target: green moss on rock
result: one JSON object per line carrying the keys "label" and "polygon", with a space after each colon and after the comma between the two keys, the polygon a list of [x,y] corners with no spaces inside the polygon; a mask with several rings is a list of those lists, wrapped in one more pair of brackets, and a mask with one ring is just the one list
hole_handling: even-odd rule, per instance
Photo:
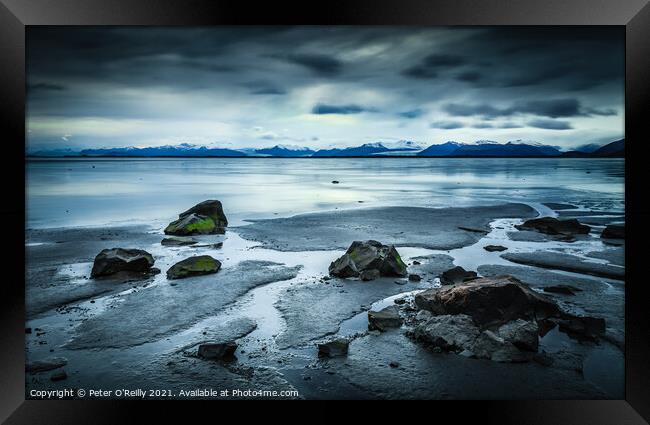
{"label": "green moss on rock", "polygon": [[177,279],[195,276],[217,273],[221,266],[220,262],[212,257],[207,255],[203,255],[201,256],[196,256],[190,257],[175,264],[167,271],[167,279]]}

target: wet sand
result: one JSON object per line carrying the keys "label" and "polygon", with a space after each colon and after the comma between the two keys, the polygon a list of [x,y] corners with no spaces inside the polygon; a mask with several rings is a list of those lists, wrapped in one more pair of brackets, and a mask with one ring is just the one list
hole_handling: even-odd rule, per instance
{"label": "wet sand", "polygon": [[[258,221],[229,229],[224,236],[197,236],[201,243],[223,242],[223,247],[166,247],[159,244],[164,235],[160,226],[125,226],[105,228],[69,228],[29,230],[25,238],[28,259],[26,296],[30,334],[26,334],[26,354],[29,361],[65,356],[68,379],[52,383],[48,372],[26,376],[27,389],[78,388],[164,388],[175,390],[203,387],[278,390],[298,390],[300,398],[547,398],[623,398],[623,324],[624,281],[592,275],[594,270],[625,271],[621,264],[621,248],[612,249],[601,242],[597,226],[588,236],[571,243],[545,238],[517,240],[515,225],[539,213],[556,214],[549,206],[555,206],[564,214],[571,213],[564,206],[511,204],[468,208],[421,208],[399,207],[340,210]],[[456,264],[485,276],[510,273],[541,291],[548,284],[569,284],[584,289],[577,296],[552,295],[565,309],[607,319],[607,337],[598,344],[579,343],[556,331],[543,337],[539,347],[557,360],[550,367],[535,363],[505,364],[431,352],[414,343],[399,329],[377,335],[367,333],[366,310],[392,304],[396,299],[439,284],[438,273]],[[424,277],[417,283],[387,277],[371,282],[340,279],[323,280],[328,266],[354,239],[373,239],[396,245],[410,272]],[[116,246],[144,249],[152,253],[162,273],[143,281],[89,280],[93,257],[102,249]],[[217,274],[171,282],[166,279],[164,271],[181,258],[200,254],[212,255],[224,264]],[[508,261],[508,257],[542,250],[580,259],[582,270],[564,271],[555,264],[523,265]],[[222,363],[200,360],[195,354],[198,343],[235,339],[239,345],[234,362]],[[336,334],[354,338],[347,358],[318,359],[315,344]],[[488,252],[482,247],[492,244],[507,246],[506,253]],[[487,233],[464,230],[458,227],[477,228]]]}

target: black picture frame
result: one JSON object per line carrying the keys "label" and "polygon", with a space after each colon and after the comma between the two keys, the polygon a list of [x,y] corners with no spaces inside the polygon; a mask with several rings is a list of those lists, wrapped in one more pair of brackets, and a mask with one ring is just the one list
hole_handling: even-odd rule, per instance
{"label": "black picture frame", "polygon": [[[455,423],[478,412],[481,421],[508,424],[640,424],[650,420],[650,336],[644,292],[648,279],[642,279],[645,244],[649,232],[646,222],[650,215],[644,178],[643,125],[647,119],[650,90],[650,0],[562,0],[541,2],[536,0],[378,0],[287,3],[270,2],[255,4],[244,1],[204,0],[179,1],[167,0],[28,0],[0,0],[0,104],[4,134],[2,175],[4,186],[1,211],[6,241],[5,268],[12,271],[3,273],[0,346],[0,420],[10,423],[119,423],[152,418],[163,412],[158,404],[120,401],[25,401],[24,352],[24,270],[17,266],[24,259],[24,229],[16,224],[25,222],[25,186],[21,180],[25,174],[24,163],[18,159],[25,156],[25,27],[35,25],[168,25],[297,24],[484,25],[620,25],[626,28],[626,94],[625,98],[626,176],[626,224],[629,236],[626,242],[626,388],[624,400],[596,401],[505,401],[484,403],[479,407],[467,408],[456,403],[437,403],[430,414],[441,420],[452,411]],[[209,411],[215,408],[196,402],[191,409],[195,412],[201,406]],[[219,404],[220,412],[227,405]]]}

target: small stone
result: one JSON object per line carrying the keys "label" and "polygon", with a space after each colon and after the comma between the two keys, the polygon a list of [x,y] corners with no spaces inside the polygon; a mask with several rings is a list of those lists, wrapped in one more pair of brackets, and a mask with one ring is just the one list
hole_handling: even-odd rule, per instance
{"label": "small stone", "polygon": [[411,263],[414,265],[419,265],[422,263],[420,262],[416,260],[415,260]]}
{"label": "small stone", "polygon": [[379,311],[368,311],[368,328],[371,330],[378,330],[383,331],[389,328],[401,327],[402,320],[399,314],[399,312],[396,306],[392,305]]}
{"label": "small stone", "polygon": [[339,181],[335,180],[334,180],[330,183],[335,184],[339,184]]}
{"label": "small stone", "polygon": [[408,279],[408,280],[413,282],[417,282],[421,281],[421,276],[416,274],[409,274]]}
{"label": "small stone", "polygon": [[340,338],[324,343],[318,344],[318,353],[319,357],[336,357],[343,356],[347,355],[348,351],[349,341],[344,338]]}
{"label": "small stone", "polygon": [[234,342],[227,342],[225,343],[207,343],[199,345],[197,355],[203,359],[218,360],[231,359],[234,355],[238,345]]}
{"label": "small stone", "polygon": [[398,362],[394,361],[392,362],[390,362],[389,365],[391,368],[397,368],[401,365]]}
{"label": "small stone", "polygon": [[499,245],[486,245],[483,249],[489,252],[499,252],[507,250],[509,248]]}

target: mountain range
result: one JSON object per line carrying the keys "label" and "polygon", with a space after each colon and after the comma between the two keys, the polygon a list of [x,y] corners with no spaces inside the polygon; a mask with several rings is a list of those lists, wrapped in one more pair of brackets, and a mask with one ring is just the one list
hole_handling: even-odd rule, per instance
{"label": "mountain range", "polygon": [[625,151],[624,138],[605,145],[584,145],[570,151],[564,152],[557,147],[537,143],[511,142],[503,144],[492,141],[479,141],[470,144],[451,141],[445,143],[431,145],[425,148],[412,141],[401,141],[393,143],[368,143],[353,147],[314,150],[306,147],[286,145],[277,145],[272,147],[251,149],[239,149],[199,146],[186,143],[153,147],[128,147],[85,149],[78,151],[69,149],[42,150],[29,153],[30,157],[288,157],[292,158],[307,157],[366,157],[397,156],[438,157],[624,157]]}

